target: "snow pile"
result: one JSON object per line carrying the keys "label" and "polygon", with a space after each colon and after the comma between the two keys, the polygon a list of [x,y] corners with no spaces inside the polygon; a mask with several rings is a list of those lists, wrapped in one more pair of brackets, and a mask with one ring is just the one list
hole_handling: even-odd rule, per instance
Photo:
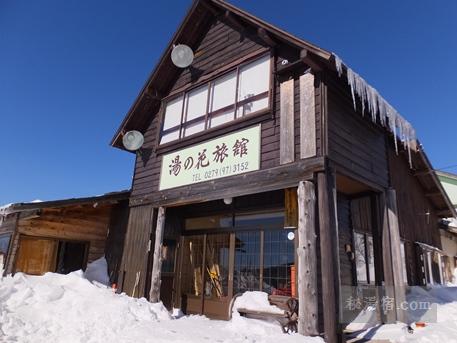
{"label": "snow pile", "polygon": [[13,277],[9,275],[0,281],[0,342],[58,342],[73,343],[124,342],[128,343],[147,342],[161,343],[180,342],[192,343],[201,342],[258,342],[273,343],[280,342],[300,343],[323,342],[322,338],[306,338],[297,334],[283,334],[279,324],[238,317],[230,321],[210,320],[203,316],[185,316],[179,319],[173,319],[161,303],[152,304],[143,299],[136,299],[114,293],[110,288],[94,284],[85,279],[82,272],[78,271],[65,275],[48,273],[43,276],[28,276],[19,272]]}
{"label": "snow pile", "polygon": [[[407,325],[403,323],[390,324],[374,327],[359,333],[356,337],[361,338],[381,340],[388,340],[392,342],[447,342],[457,342],[457,287],[434,287],[427,291],[420,287],[412,287],[411,291],[407,296],[408,302],[418,301],[422,302],[427,301],[435,304],[437,313],[436,323],[428,322],[421,315],[426,315],[417,311],[409,314],[412,323],[411,326],[414,330],[412,334],[408,332]],[[415,322],[423,321],[427,324],[424,328],[416,327]]]}
{"label": "snow pile", "polygon": [[343,66],[346,70],[347,82],[351,89],[352,97],[355,110],[356,108],[356,94],[360,100],[362,108],[362,114],[364,114],[366,103],[368,107],[373,122],[377,121],[377,115],[379,115],[379,119],[382,125],[390,129],[394,136],[395,149],[398,153],[397,136],[402,141],[409,154],[409,162],[411,166],[411,149],[417,150],[417,140],[415,131],[411,124],[398,113],[379,93],[376,89],[371,86],[358,74],[350,68],[334,53],[335,66],[337,70],[339,77],[343,77]]}
{"label": "snow pile", "polygon": [[270,304],[268,298],[268,294],[264,292],[256,291],[249,292],[245,292],[240,296],[236,298],[233,306],[233,310],[232,315],[238,315],[238,309],[242,309],[246,310],[264,312],[276,314],[282,314],[285,312],[276,306]]}
{"label": "snow pile", "polygon": [[35,342],[123,342],[135,341],[123,338],[136,336],[135,331],[142,332],[149,331],[149,327],[151,321],[167,320],[171,317],[161,303],[155,304],[148,303],[145,299],[134,299],[126,296],[113,293],[111,289],[97,287],[84,278],[81,270],[67,275],[48,273],[43,276],[28,276],[18,272],[14,277],[8,276],[3,278],[0,284],[0,322],[2,341]]}
{"label": "snow pile", "polygon": [[84,277],[88,280],[92,282],[94,282],[95,281],[104,285],[109,285],[109,281],[107,261],[106,261],[105,257],[102,257],[88,264],[85,272],[84,273]]}

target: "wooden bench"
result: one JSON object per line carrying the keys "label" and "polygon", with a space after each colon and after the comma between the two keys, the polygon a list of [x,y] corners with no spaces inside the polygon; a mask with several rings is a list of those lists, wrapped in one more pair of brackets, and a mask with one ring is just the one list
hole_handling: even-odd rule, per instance
{"label": "wooden bench", "polygon": [[[298,316],[298,308],[294,309],[290,308],[290,299],[296,299],[288,296],[270,295],[268,298],[270,305],[276,306],[284,312],[282,313],[275,313],[264,311],[258,311],[250,309],[238,308],[237,310],[241,316],[248,318],[271,321],[278,321],[282,328],[284,333],[292,331],[297,331],[296,323]],[[236,298],[242,294],[237,294],[233,299],[230,308],[232,309]]]}

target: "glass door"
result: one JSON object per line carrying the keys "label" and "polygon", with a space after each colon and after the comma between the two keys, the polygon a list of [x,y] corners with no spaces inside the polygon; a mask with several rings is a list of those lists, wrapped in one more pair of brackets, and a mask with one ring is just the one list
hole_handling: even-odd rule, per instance
{"label": "glass door", "polygon": [[229,233],[222,233],[218,234],[208,234],[183,237],[183,250],[181,269],[181,293],[183,310],[188,314],[204,314],[210,317],[224,319],[228,318],[228,307],[233,294],[229,283],[230,248],[231,242]]}
{"label": "glass door", "polygon": [[221,233],[219,234],[211,234],[206,235],[204,273],[204,286],[203,309],[203,314],[213,318],[227,319],[228,315],[228,307],[232,296],[229,287],[230,236],[230,233]]}

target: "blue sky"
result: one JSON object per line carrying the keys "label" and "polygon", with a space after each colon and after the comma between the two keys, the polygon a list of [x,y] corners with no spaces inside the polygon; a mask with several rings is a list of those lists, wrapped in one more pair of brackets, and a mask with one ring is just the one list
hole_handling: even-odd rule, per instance
{"label": "blue sky", "polygon": [[[120,1],[44,0],[40,1],[0,0],[0,204],[38,199],[47,200],[100,194],[130,187],[133,169],[133,155],[109,146],[109,141],[135,98],[191,3],[191,0],[161,1],[138,0]],[[234,0],[230,2],[276,25],[337,54],[376,88],[405,117],[413,123],[435,169],[457,164],[457,71],[455,67],[457,48],[457,2],[452,0],[396,1],[391,0],[363,1],[260,1]],[[446,171],[457,172],[456,166]]]}

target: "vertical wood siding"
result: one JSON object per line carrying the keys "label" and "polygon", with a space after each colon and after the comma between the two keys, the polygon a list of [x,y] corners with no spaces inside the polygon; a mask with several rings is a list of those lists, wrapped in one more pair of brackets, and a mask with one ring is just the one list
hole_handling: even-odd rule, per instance
{"label": "vertical wood siding", "polygon": [[105,249],[105,256],[107,261],[109,278],[111,283],[118,283],[118,273],[121,266],[124,243],[128,223],[129,213],[128,199],[114,206],[111,212],[111,214],[108,235],[106,240]]}
{"label": "vertical wood siding", "polygon": [[360,114],[355,112],[351,99],[350,94],[346,93],[334,82],[329,77],[328,98],[328,133],[329,157],[335,162],[347,171],[365,179],[382,187],[388,187],[388,173],[385,142],[385,134],[369,122],[368,118],[363,118]]}
{"label": "vertical wood siding", "polygon": [[[396,190],[397,200],[399,225],[400,227],[400,234],[403,239],[413,242],[417,241],[441,248],[441,244],[438,223],[438,217],[432,203],[426,196],[427,190],[423,189],[421,185],[409,167],[406,156],[402,154],[396,155],[393,149],[389,149],[389,158],[391,185]],[[429,212],[429,217],[425,214]]]}
{"label": "vertical wood siding", "polygon": [[125,239],[122,263],[119,274],[122,281],[121,290],[131,296],[141,297],[145,295],[145,289],[147,273],[148,248],[153,222],[154,208],[149,205],[144,206],[131,207],[126,235]]}
{"label": "vertical wood siding", "polygon": [[352,244],[353,239],[352,236],[352,229],[350,205],[350,199],[345,195],[341,193],[338,193],[337,198],[338,221],[339,243],[339,250],[340,270],[341,284],[345,286],[352,286],[354,282],[353,275],[353,263],[348,256],[345,250],[345,244]]}

